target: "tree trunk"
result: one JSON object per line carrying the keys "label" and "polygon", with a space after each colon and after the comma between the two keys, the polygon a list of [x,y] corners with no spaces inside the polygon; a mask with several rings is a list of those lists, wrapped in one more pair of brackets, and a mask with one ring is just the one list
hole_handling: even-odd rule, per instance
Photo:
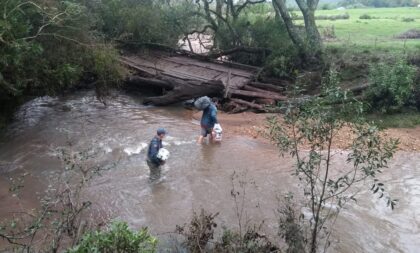
{"label": "tree trunk", "polygon": [[285,0],[273,0],[273,6],[276,12],[282,19],[286,27],[288,33],[293,43],[297,48],[304,67],[318,67],[322,62],[322,41],[315,20],[315,11],[318,4],[318,0],[296,0],[297,3],[303,15],[305,26],[305,36],[302,36],[295,24],[294,24],[286,4]]}
{"label": "tree trunk", "polygon": [[213,80],[205,82],[201,82],[196,80],[185,80],[166,77],[152,78],[148,78],[137,76],[132,76],[126,79],[126,84],[133,87],[139,88],[154,89],[159,88],[163,91],[159,96],[144,98],[144,104],[163,105],[168,105],[203,96],[221,96],[224,89],[223,83],[219,80]]}
{"label": "tree trunk", "polygon": [[315,17],[315,9],[308,8],[304,11],[302,11],[304,19],[305,24],[306,38],[308,46],[309,53],[307,56],[311,57],[306,59],[307,61],[309,60],[311,64],[315,65],[319,65],[322,61],[322,40],[318,29],[316,24]]}
{"label": "tree trunk", "polygon": [[276,12],[282,19],[286,27],[288,33],[294,45],[298,48],[299,52],[304,53],[305,53],[305,44],[303,38],[301,37],[297,28],[294,24],[290,14],[287,8],[287,6],[285,0],[273,0],[273,6]]}

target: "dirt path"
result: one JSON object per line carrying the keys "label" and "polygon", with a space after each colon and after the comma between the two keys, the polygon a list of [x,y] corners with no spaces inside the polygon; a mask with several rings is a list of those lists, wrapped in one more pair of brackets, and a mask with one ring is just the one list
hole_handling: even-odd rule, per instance
{"label": "dirt path", "polygon": [[[266,141],[264,137],[261,136],[261,131],[265,129],[266,119],[271,114],[258,114],[250,112],[245,112],[237,114],[228,114],[221,112],[218,113],[218,118],[222,125],[224,132],[224,137],[228,138],[231,135],[246,135]],[[413,128],[391,128],[384,131],[384,136],[390,138],[398,138],[400,141],[399,150],[418,152],[420,151],[420,126]],[[349,147],[351,138],[351,133],[347,130],[342,130],[336,138],[335,148],[345,149]],[[193,118],[199,120],[201,116],[201,112],[193,113]]]}

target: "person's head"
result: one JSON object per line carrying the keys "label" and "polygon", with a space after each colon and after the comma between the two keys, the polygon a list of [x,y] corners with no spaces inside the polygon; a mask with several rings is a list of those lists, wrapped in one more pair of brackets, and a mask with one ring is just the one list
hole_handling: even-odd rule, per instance
{"label": "person's head", "polygon": [[215,97],[214,96],[211,100],[213,104],[217,107],[218,107],[220,103],[219,98]]}
{"label": "person's head", "polygon": [[167,133],[165,129],[163,128],[158,128],[157,131],[157,136],[161,139],[163,139],[166,135]]}

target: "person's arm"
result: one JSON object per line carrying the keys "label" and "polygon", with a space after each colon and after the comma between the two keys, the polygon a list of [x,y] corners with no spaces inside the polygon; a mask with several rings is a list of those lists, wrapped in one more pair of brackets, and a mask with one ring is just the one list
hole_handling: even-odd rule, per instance
{"label": "person's arm", "polygon": [[159,151],[159,146],[158,142],[154,141],[152,141],[150,149],[150,158],[153,162],[157,163],[161,163],[161,161],[157,156],[157,155]]}
{"label": "person's arm", "polygon": [[203,110],[202,117],[200,123],[201,127],[202,127],[206,128],[209,120],[208,117],[209,119],[208,112],[208,108],[207,108]]}
{"label": "person's arm", "polygon": [[213,121],[215,125],[216,124],[218,123],[217,116],[217,110],[214,106],[214,109],[213,107],[211,113],[211,117],[212,123]]}

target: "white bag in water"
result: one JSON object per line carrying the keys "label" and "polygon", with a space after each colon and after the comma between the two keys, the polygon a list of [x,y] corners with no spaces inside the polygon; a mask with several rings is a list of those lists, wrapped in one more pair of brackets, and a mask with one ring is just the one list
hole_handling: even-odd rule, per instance
{"label": "white bag in water", "polygon": [[222,140],[222,135],[223,131],[221,125],[218,123],[214,125],[213,132],[214,141],[219,142],[223,141]]}
{"label": "white bag in water", "polygon": [[160,148],[162,149],[159,149],[157,156],[157,158],[158,158],[163,161],[165,161],[169,158],[170,154],[168,150],[164,148]]}

